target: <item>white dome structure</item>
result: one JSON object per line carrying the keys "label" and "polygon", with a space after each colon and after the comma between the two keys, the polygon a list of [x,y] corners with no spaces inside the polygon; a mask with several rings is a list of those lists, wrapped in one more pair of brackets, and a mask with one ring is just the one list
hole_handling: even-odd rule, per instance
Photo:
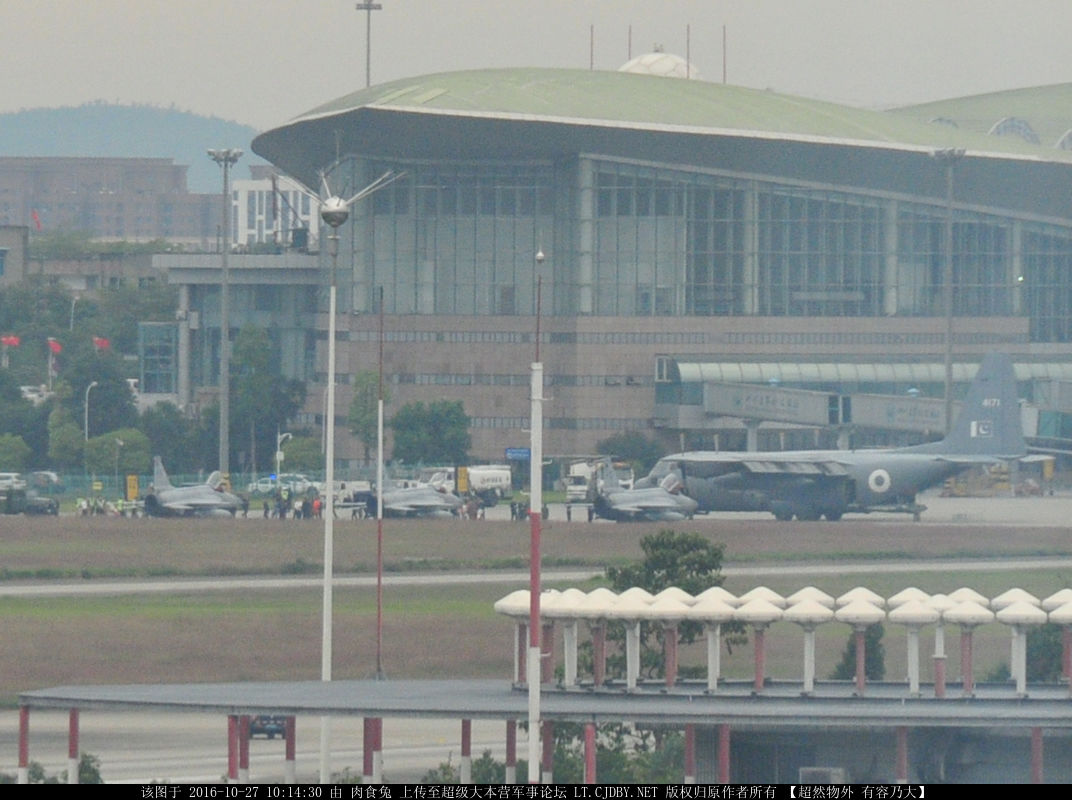
{"label": "white dome structure", "polygon": [[697,68],[678,55],[658,51],[643,54],[630,60],[620,67],[617,71],[656,76],[689,79],[697,79],[699,75]]}

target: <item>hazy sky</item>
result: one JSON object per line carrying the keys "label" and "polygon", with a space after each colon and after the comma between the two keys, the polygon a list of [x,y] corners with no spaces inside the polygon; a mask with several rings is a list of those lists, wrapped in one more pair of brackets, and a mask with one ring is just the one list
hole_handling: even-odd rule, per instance
{"label": "hazy sky", "polygon": [[[1010,88],[1072,81],[1072,1],[1064,0],[557,0],[380,0],[384,9],[372,13],[372,83],[455,69],[521,66],[589,68],[591,30],[594,25],[594,67],[614,70],[628,58],[630,29],[634,57],[660,43],[666,51],[686,55],[686,25],[690,26],[691,58],[703,79],[721,81],[723,65],[722,30],[727,29],[728,82],[876,108]],[[0,5],[0,111],[103,101],[149,103],[223,117],[265,129],[365,85],[365,13],[354,10],[355,0],[1,0]]]}

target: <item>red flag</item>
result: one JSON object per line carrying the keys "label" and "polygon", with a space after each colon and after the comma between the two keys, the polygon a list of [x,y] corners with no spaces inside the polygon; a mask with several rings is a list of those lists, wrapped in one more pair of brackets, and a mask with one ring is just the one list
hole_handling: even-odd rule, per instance
{"label": "red flag", "polygon": [[99,350],[105,350],[110,348],[110,340],[104,337],[93,336],[92,339],[94,346]]}
{"label": "red flag", "polygon": [[5,335],[0,338],[0,343],[4,346],[11,346],[16,347],[20,345],[20,338],[16,335]]}
{"label": "red flag", "polygon": [[49,336],[48,341],[48,345],[50,349],[53,354],[59,354],[62,350],[62,345],[55,339]]}
{"label": "red flag", "polygon": [[37,231],[42,230],[42,226],[40,218],[36,209],[32,209],[31,215]]}

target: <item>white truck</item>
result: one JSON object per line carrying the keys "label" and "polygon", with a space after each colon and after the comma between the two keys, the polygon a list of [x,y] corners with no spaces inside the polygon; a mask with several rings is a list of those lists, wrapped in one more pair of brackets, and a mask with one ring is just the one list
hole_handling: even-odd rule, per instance
{"label": "white truck", "polygon": [[569,465],[565,481],[566,487],[566,498],[569,503],[586,501],[589,483],[595,469],[595,464],[588,461],[575,461]]}
{"label": "white truck", "polygon": [[433,467],[422,471],[417,484],[430,486],[438,490],[452,493],[456,492],[477,494],[486,505],[495,505],[499,499],[510,495],[512,486],[512,475],[509,465],[473,465],[463,468],[466,478],[459,484],[454,467]]}
{"label": "white truck", "polygon": [[[588,489],[592,479],[598,473],[601,468],[605,468],[608,462],[604,459],[583,461],[576,461],[570,464],[565,482],[567,503],[584,502],[588,499]],[[612,483],[616,480],[619,487],[625,489],[633,489],[634,479],[634,474],[629,462],[614,462],[611,466],[613,477],[609,476],[605,472],[598,478],[600,483],[597,489],[602,489],[604,484],[608,479]]]}

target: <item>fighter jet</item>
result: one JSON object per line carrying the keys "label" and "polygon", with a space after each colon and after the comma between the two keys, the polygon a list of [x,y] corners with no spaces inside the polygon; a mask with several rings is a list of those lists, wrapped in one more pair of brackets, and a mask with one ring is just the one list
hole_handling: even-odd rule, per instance
{"label": "fighter jet", "polygon": [[144,505],[146,514],[153,516],[232,516],[243,507],[243,501],[235,495],[224,490],[222,478],[218,471],[211,473],[206,483],[197,485],[173,487],[158,455],[154,459],[154,481],[152,491],[145,496]]}
{"label": "fighter jet", "polygon": [[912,513],[917,520],[925,507],[916,503],[916,493],[938,484],[969,466],[1017,459],[1026,455],[1013,367],[1007,354],[986,355],[966,396],[960,414],[946,438],[938,442],[886,450],[763,452],[684,452],[662,458],[647,477],[637,482],[637,486],[656,486],[670,474],[684,482],[685,492],[699,503],[699,511],[770,511],[778,520],[840,519],[844,513],[889,510]]}
{"label": "fighter jet", "polygon": [[698,506],[696,500],[682,493],[683,486],[678,476],[672,473],[665,475],[658,486],[629,489],[622,488],[609,461],[598,464],[590,480],[588,497],[597,516],[617,521],[678,521],[692,517]]}
{"label": "fighter jet", "polygon": [[[453,517],[462,504],[462,500],[456,495],[425,486],[391,488],[383,492],[384,516],[395,517]],[[377,498],[374,490],[367,501],[368,514],[375,517]]]}

